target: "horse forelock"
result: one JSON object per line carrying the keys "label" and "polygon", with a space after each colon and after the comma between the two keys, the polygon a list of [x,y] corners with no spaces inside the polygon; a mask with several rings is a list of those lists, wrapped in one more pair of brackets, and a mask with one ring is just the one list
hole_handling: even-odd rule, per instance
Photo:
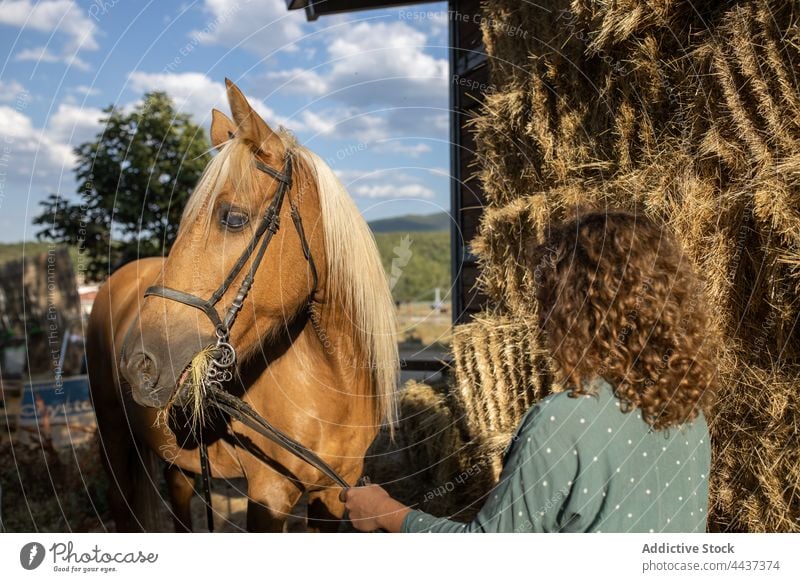
{"label": "horse forelock", "polygon": [[[212,216],[207,210],[214,207],[226,182],[230,181],[237,192],[249,195],[256,191],[258,184],[258,170],[253,166],[254,155],[252,145],[243,139],[235,137],[217,146],[218,152],[207,165],[185,207],[179,228],[178,237],[187,229],[198,221],[203,220],[204,233],[208,233]],[[298,147],[294,136],[287,130],[281,128],[278,134],[288,152],[292,152]]]}

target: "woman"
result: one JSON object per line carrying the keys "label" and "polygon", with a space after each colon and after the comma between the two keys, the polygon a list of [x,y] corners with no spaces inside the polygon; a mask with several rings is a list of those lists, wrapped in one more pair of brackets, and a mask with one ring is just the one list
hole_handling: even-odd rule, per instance
{"label": "woman", "polygon": [[348,490],[347,506],[351,520],[357,529],[417,532],[551,532],[705,532],[710,448],[704,413],[710,408],[716,387],[715,344],[709,332],[700,283],[679,245],[667,232],[639,214],[616,212],[589,212],[552,229],[544,244],[530,252],[541,326],[546,335],[557,376],[566,391],[544,398],[525,414],[505,454],[502,475],[475,519],[465,525],[403,506],[377,485]]}

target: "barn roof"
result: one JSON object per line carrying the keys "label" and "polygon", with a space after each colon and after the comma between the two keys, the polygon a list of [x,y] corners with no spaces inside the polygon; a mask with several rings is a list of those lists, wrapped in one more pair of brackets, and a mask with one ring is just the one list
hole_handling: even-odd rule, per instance
{"label": "barn roof", "polygon": [[321,15],[333,14],[368,9],[374,9],[391,7],[414,4],[428,3],[432,0],[401,1],[391,0],[286,0],[288,10],[305,9],[307,18],[310,21],[316,20]]}

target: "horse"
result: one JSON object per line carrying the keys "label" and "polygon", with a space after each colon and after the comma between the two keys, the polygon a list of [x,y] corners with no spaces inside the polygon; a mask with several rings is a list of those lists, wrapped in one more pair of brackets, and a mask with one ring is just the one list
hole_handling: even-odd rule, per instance
{"label": "horse", "polygon": [[[217,150],[187,201],[174,244],[166,257],[143,258],[117,269],[99,289],[87,327],[87,361],[104,465],[109,478],[108,504],[118,531],[158,530],[166,503],[160,492],[166,488],[176,532],[193,530],[190,508],[195,476],[202,473],[205,458],[210,478],[247,479],[247,530],[280,532],[289,513],[304,493],[308,495],[308,526],[313,531],[336,531],[344,514],[341,491],[328,476],[237,418],[203,408],[203,381],[190,383],[197,357],[211,346],[228,346],[236,356],[233,371],[220,385],[278,428],[315,453],[350,484],[360,477],[365,453],[382,426],[392,427],[397,415],[396,393],[399,366],[394,302],[372,233],[333,170],[317,155],[297,143],[287,130],[270,128],[235,84],[225,79],[232,120],[218,110],[212,110],[211,145]],[[216,304],[228,310],[224,322],[218,314]],[[216,292],[214,305],[199,300]]]}

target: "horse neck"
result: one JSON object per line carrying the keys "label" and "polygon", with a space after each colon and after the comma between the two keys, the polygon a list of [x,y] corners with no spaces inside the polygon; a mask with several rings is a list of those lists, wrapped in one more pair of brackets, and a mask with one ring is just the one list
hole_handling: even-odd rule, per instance
{"label": "horse neck", "polygon": [[363,395],[371,386],[371,368],[369,364],[367,352],[360,342],[353,322],[344,309],[322,304],[312,304],[308,324],[304,331],[309,334],[310,344],[326,362],[331,370],[343,383],[352,385],[357,395]]}
{"label": "horse neck", "polygon": [[248,392],[255,403],[263,399],[260,405],[273,411],[290,394],[290,406],[317,410],[310,416],[318,415],[333,423],[340,422],[344,426],[356,424],[362,426],[376,417],[371,368],[361,355],[364,351],[357,340],[354,327],[342,310],[314,304],[306,317],[299,318],[295,323],[298,327],[283,340],[272,345],[265,346],[266,366],[256,364],[256,368],[250,370],[255,374],[244,380],[254,388]]}

